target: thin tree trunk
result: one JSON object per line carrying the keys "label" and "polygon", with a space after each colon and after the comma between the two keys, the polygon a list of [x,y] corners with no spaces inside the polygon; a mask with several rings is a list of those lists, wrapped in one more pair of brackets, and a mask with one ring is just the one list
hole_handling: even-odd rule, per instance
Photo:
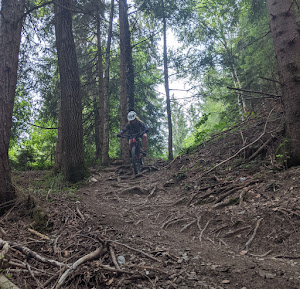
{"label": "thin tree trunk", "polygon": [[[132,51],[130,41],[130,33],[128,20],[127,5],[127,0],[119,0],[119,11],[120,33],[120,71],[121,91],[120,98],[121,120],[121,128],[124,128],[127,123],[127,114],[129,110],[134,110],[134,79],[132,59]],[[121,144],[122,159],[128,163],[129,161],[129,157],[128,142],[126,139],[122,139]]]}
{"label": "thin tree trunk", "polygon": [[99,99],[95,96],[93,96],[94,115],[94,119],[95,135],[94,137],[96,149],[96,160],[101,159],[101,153],[100,140],[101,142],[100,133],[100,124],[99,105]]}
{"label": "thin tree trunk", "polygon": [[17,78],[18,60],[21,37],[22,23],[24,12],[24,1],[20,0],[2,0],[2,4],[0,14],[0,177],[0,211],[2,212],[13,204],[16,197],[15,189],[12,183],[8,154],[11,131],[12,123],[12,118]]}
{"label": "thin tree trunk", "polygon": [[104,97],[103,110],[104,114],[103,135],[102,160],[103,165],[108,165],[109,163],[109,111],[110,113],[109,106],[109,80],[110,58],[111,43],[112,35],[112,27],[114,11],[114,0],[111,0],[111,6],[108,33],[106,50],[105,63],[105,73],[103,86],[104,90]]}
{"label": "thin tree trunk", "polygon": [[55,27],[57,51],[60,76],[61,96],[61,126],[62,148],[62,158],[61,169],[64,176],[68,181],[75,182],[82,180],[87,174],[87,170],[84,164],[83,145],[82,111],[82,107],[80,89],[80,83],[78,67],[72,28],[71,0],[58,0],[54,2],[55,14]]}
{"label": "thin tree trunk", "polygon": [[292,9],[292,4],[296,2],[289,0],[267,0],[267,5],[270,16],[270,26],[273,39],[279,74],[282,90],[282,99],[284,107],[286,136],[289,144],[288,151],[289,156],[288,165],[300,165],[300,81],[300,44],[299,29],[294,15]]}
{"label": "thin tree trunk", "polygon": [[168,159],[171,160],[173,159],[173,145],[172,124],[172,118],[171,114],[170,95],[169,85],[168,64],[167,43],[167,37],[166,32],[167,28],[165,15],[164,14],[164,1],[162,0],[163,18],[163,39],[164,43],[163,48],[164,71],[165,88],[166,94],[167,113],[168,123],[168,133],[169,131],[168,138]]}
{"label": "thin tree trunk", "polygon": [[[221,40],[224,47],[226,51],[228,60],[228,65],[230,69],[235,87],[240,89],[242,88],[241,85],[236,68],[235,69],[234,59],[233,61],[234,58],[229,48],[228,47],[226,39],[224,35],[222,33],[222,38]],[[239,112],[240,116],[242,120],[244,119],[245,107],[244,98],[243,100],[243,95],[241,92],[237,92],[237,100]]]}
{"label": "thin tree trunk", "polygon": [[103,60],[102,53],[101,40],[100,17],[98,12],[96,20],[97,19],[96,23],[97,27],[97,45],[98,51],[97,49],[98,61],[98,82],[99,102],[99,145],[99,151],[100,153],[99,158],[102,162],[103,152],[103,142],[105,114],[104,113],[104,104],[105,100],[104,91],[103,83],[104,85],[103,76]]}
{"label": "thin tree trunk", "polygon": [[55,173],[57,173],[60,171],[62,163],[62,143],[61,122],[62,116],[61,105],[61,101],[59,101],[59,107],[58,124],[58,130],[56,146],[55,156],[55,160],[54,169]]}

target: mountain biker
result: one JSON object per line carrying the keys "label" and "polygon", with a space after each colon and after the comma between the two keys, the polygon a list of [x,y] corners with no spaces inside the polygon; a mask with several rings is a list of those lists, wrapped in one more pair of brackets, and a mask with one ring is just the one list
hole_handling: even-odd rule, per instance
{"label": "mountain biker", "polygon": [[[128,122],[128,123],[125,127],[118,135],[118,136],[122,136],[125,132],[128,132],[129,135],[133,134],[142,133],[143,153],[144,156],[146,156],[147,152],[147,135],[148,129],[144,122],[142,122],[134,111],[130,111],[127,116]],[[131,148],[132,139],[129,139],[129,148]]]}

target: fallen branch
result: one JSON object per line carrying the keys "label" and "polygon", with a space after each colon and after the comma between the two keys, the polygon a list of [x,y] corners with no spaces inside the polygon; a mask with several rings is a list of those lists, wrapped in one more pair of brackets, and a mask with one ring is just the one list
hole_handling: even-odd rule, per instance
{"label": "fallen branch", "polygon": [[254,231],[252,235],[245,245],[247,252],[249,248],[249,247],[254,239],[256,235],[258,228],[260,224],[263,219],[264,218],[260,218],[259,220],[258,218],[256,225],[254,229]]}
{"label": "fallen branch", "polygon": [[28,231],[37,236],[41,238],[42,239],[46,240],[50,240],[51,239],[47,236],[33,229],[29,228],[28,227]]}
{"label": "fallen branch", "polygon": [[86,262],[94,259],[100,256],[103,251],[103,247],[99,247],[94,251],[80,258],[71,265],[62,275],[58,281],[56,287],[55,285],[55,289],[56,289],[60,288],[69,276],[74,272],[77,267]]}
{"label": "fallen branch", "polygon": [[266,133],[266,129],[269,118],[274,109],[274,107],[270,112],[267,119],[265,124],[264,129],[260,136],[252,142],[245,146],[240,149],[240,150],[230,157],[216,165],[212,168],[202,174],[197,178],[195,179],[197,180],[207,174],[214,170],[218,167],[233,159],[237,156],[243,151],[254,144],[262,138]]}
{"label": "fallen branch", "polygon": [[8,243],[10,246],[11,247],[21,252],[27,256],[28,257],[32,257],[39,261],[43,263],[49,264],[58,267],[65,267],[69,265],[62,263],[55,260],[49,259],[40,255],[37,253],[24,246],[18,244],[14,242],[6,241],[0,239],[0,246],[4,246],[5,243]]}
{"label": "fallen branch", "polygon": [[283,96],[277,95],[276,95],[264,92],[256,91],[249,90],[237,88],[235,88],[227,86],[228,89],[233,90],[244,92],[257,94],[264,95],[271,97],[273,97],[278,98]]}
{"label": "fallen branch", "polygon": [[270,137],[259,149],[248,158],[248,162],[249,161],[256,157],[268,144],[272,141],[273,137]]}

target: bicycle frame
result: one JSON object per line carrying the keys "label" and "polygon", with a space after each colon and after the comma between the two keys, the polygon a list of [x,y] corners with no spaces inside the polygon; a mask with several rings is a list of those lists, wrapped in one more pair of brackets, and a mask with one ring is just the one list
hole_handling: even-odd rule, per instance
{"label": "bicycle frame", "polygon": [[136,133],[138,134],[127,135],[121,136],[119,137],[125,138],[129,138],[130,141],[131,139],[130,146],[130,151],[132,163],[134,171],[135,174],[139,174],[141,173],[144,162],[143,160],[143,156],[140,151],[140,146],[141,142],[140,141],[140,137],[143,135],[140,133]]}

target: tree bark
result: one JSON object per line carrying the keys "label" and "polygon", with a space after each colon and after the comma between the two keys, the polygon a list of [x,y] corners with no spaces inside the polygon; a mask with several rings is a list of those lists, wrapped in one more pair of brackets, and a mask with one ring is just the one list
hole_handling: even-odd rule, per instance
{"label": "tree bark", "polygon": [[109,104],[109,80],[110,58],[111,43],[112,37],[112,27],[114,11],[114,0],[111,0],[111,6],[109,24],[107,40],[106,52],[105,59],[105,66],[104,81],[103,85],[104,91],[104,101],[103,106],[104,120],[103,127],[103,138],[102,157],[102,161],[103,165],[108,165],[109,163],[109,111],[110,113]]}
{"label": "tree bark", "polygon": [[99,130],[98,128],[99,134],[99,143],[98,143],[100,155],[99,156],[100,161],[102,161],[103,151],[103,146],[104,126],[105,117],[104,114],[104,104],[105,100],[104,91],[103,83],[104,85],[103,72],[103,60],[101,42],[101,29],[100,24],[101,26],[100,16],[98,12],[96,17],[97,33],[97,45],[98,67],[98,81],[99,103]]}
{"label": "tree bark", "polygon": [[[119,11],[120,33],[120,70],[121,92],[120,98],[121,118],[121,128],[124,128],[127,123],[127,115],[128,111],[134,110],[134,76],[132,58],[132,51],[130,37],[130,33],[128,19],[128,13],[127,0],[119,0]],[[122,158],[125,162],[129,162],[129,154],[128,143],[126,139],[122,139],[121,144],[121,148]]]}
{"label": "tree bark", "polygon": [[72,28],[71,0],[59,0],[54,2],[55,16],[55,22],[56,44],[57,48],[60,77],[61,95],[61,123],[62,157],[61,170],[66,180],[73,182],[81,181],[88,173],[84,164],[83,145],[82,111],[82,106],[80,90],[80,81],[76,54]]}
{"label": "tree bark", "polygon": [[2,0],[2,4],[0,14],[0,177],[0,211],[2,212],[13,204],[16,197],[15,189],[12,183],[10,170],[8,153],[12,123],[12,118],[17,78],[18,60],[24,11],[24,0]]}
{"label": "tree bark", "polygon": [[168,130],[169,134],[168,135],[168,159],[171,160],[173,159],[173,143],[172,122],[171,110],[170,99],[169,81],[168,68],[168,63],[167,44],[167,40],[166,29],[167,31],[166,19],[164,11],[164,1],[162,0],[163,18],[163,39],[164,43],[163,48],[164,71],[165,88],[166,94],[167,115],[168,121]]}
{"label": "tree bark", "polygon": [[267,0],[267,6],[270,16],[270,27],[273,39],[276,57],[278,66],[278,70],[282,91],[282,99],[284,108],[285,120],[285,130],[287,139],[289,144],[288,149],[289,158],[287,161],[289,166],[300,164],[300,48],[299,50],[300,44],[299,30],[294,14],[293,16],[292,5],[295,2],[291,0]]}

